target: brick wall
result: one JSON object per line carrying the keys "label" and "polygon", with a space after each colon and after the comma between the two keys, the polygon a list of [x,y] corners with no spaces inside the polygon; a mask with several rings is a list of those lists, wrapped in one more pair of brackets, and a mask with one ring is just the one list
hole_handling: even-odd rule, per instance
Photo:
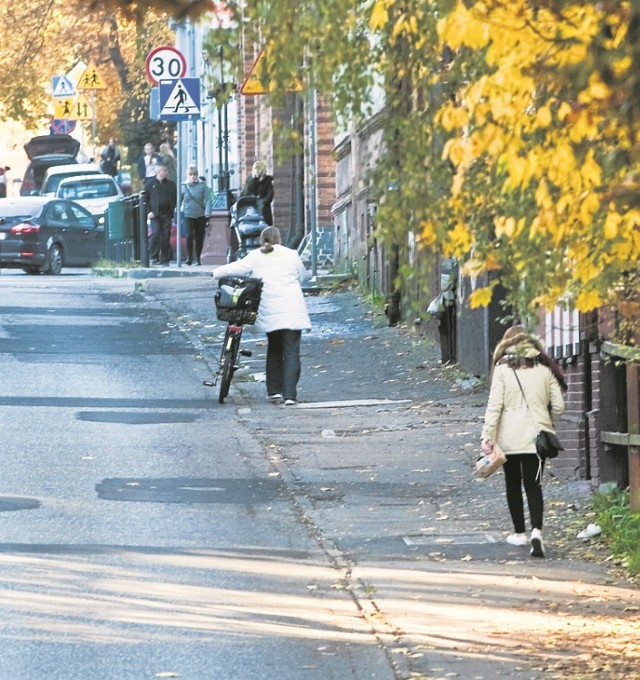
{"label": "brick wall", "polygon": [[[275,225],[283,232],[283,242],[287,243],[290,232],[301,226],[307,235],[310,230],[310,188],[308,130],[308,120],[305,129],[305,151],[304,158],[293,153],[293,149],[276,149],[273,132],[274,124],[287,128],[298,118],[303,110],[308,111],[308,101],[295,93],[290,93],[281,108],[272,109],[265,95],[248,96],[240,95],[238,113],[240,175],[233,184],[242,187],[255,160],[260,159],[266,162],[269,173],[274,176],[274,199],[272,207]],[[318,96],[316,106],[316,155],[317,163],[316,186],[317,230],[331,230],[318,236],[318,243],[322,243],[322,260],[326,263],[329,243],[333,251],[333,236],[334,226],[331,211],[335,198],[335,161],[333,157],[333,127],[331,103],[329,98]],[[255,46],[249,44],[245,49],[245,73],[249,72],[255,61],[257,50]]]}

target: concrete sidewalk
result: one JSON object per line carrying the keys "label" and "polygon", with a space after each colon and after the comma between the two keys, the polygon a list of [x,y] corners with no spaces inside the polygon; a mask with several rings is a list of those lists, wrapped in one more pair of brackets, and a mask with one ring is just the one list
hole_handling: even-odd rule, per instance
{"label": "concrete sidewalk", "polygon": [[[531,559],[526,548],[513,547],[503,541],[510,528],[501,474],[477,482],[473,469],[487,394],[483,386],[439,365],[437,348],[401,329],[387,328],[384,317],[370,309],[354,292],[340,292],[307,298],[314,328],[302,341],[303,370],[297,407],[274,406],[266,401],[262,377],[266,344],[263,338],[246,333],[242,343],[255,354],[235,376],[229,397],[219,408],[233,409],[242,424],[261,444],[275,472],[285,481],[309,527],[343,576],[336,587],[348,591],[394,663],[398,678],[639,678],[638,617],[640,594],[631,584],[616,579],[603,563],[584,561],[584,544],[574,536],[590,520],[582,511],[589,492],[585,484],[561,482],[553,477],[553,465],[545,473],[547,558]],[[190,333],[199,334],[211,368],[217,357],[211,356],[212,292],[197,282],[189,295],[183,283],[151,280],[145,283],[146,291],[164,303]]]}

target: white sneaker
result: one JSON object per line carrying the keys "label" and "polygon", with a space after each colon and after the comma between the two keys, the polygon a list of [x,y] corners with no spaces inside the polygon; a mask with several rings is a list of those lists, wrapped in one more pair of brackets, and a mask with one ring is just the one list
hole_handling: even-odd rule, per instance
{"label": "white sneaker", "polygon": [[514,533],[516,534],[511,534],[507,536],[506,541],[508,544],[516,546],[524,546],[528,543],[526,533]]}
{"label": "white sneaker", "polygon": [[533,529],[531,533],[531,550],[530,552],[531,556],[543,558],[545,556],[544,552],[544,548],[541,531],[538,529]]}
{"label": "white sneaker", "polygon": [[294,400],[290,399],[286,399],[284,402],[285,407],[286,406],[289,406],[296,405],[297,402]]}
{"label": "white sneaker", "polygon": [[280,402],[282,399],[282,394],[278,393],[274,394],[270,394],[266,397],[268,401],[273,402]]}

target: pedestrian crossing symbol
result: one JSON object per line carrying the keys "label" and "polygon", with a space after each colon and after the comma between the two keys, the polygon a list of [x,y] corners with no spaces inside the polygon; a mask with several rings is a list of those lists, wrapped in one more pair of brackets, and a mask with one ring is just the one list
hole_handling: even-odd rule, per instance
{"label": "pedestrian crossing symbol", "polygon": [[66,75],[52,76],[52,94],[54,98],[68,98],[74,96],[74,88],[72,83]]}
{"label": "pedestrian crossing symbol", "polygon": [[200,118],[200,78],[178,78],[176,79],[159,80],[160,119],[167,120],[191,120]]}

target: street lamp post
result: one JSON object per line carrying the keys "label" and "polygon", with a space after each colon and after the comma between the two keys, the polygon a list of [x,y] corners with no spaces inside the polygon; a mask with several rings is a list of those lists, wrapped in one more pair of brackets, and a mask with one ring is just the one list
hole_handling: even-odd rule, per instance
{"label": "street lamp post", "polygon": [[219,192],[226,192],[229,188],[229,159],[228,146],[229,140],[228,117],[228,109],[224,68],[224,62],[223,47],[221,44],[217,49],[220,62],[220,82],[218,91],[222,99],[222,105],[217,104],[218,118],[218,146],[219,168]]}

